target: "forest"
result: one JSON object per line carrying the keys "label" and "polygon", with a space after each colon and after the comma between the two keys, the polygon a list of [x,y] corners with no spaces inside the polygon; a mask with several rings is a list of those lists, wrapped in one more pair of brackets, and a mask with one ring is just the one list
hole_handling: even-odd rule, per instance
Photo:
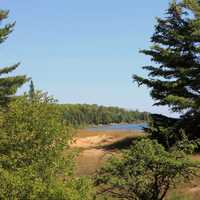
{"label": "forest", "polygon": [[[200,2],[196,0],[184,0],[178,1],[172,0],[162,18],[157,18],[154,32],[151,38],[151,45],[149,49],[139,51],[152,59],[152,65],[143,66],[142,69],[148,74],[145,78],[137,74],[133,74],[133,82],[139,86],[144,85],[148,87],[155,106],[167,106],[174,113],[179,114],[178,118],[144,112],[126,110],[121,108],[82,104],[59,104],[56,99],[41,91],[35,90],[33,83],[27,75],[11,75],[19,67],[20,63],[0,68],[0,200],[115,200],[119,199],[128,200],[200,200],[199,178],[200,174],[200,159],[198,159],[200,148],[200,29]],[[115,140],[115,143],[91,148],[99,153],[110,151],[109,157],[102,157],[103,163],[92,176],[79,176],[75,173],[77,157],[82,154],[83,146],[77,149],[71,148],[71,144],[77,141],[77,130],[84,126],[117,123],[128,123],[148,121],[148,128],[141,134],[130,138],[126,138],[125,142],[131,141],[124,149],[120,140]],[[0,13],[0,44],[4,43],[15,27],[15,22],[6,22],[10,12],[2,9]],[[30,90],[20,95],[16,91],[26,83],[30,83]],[[185,196],[185,184],[194,185]],[[98,154],[94,154],[88,161],[92,161]],[[115,151],[115,146],[120,147]],[[115,136],[108,139],[116,139]],[[84,162],[87,168],[88,162]],[[105,138],[107,133],[103,133]]]}
{"label": "forest", "polygon": [[114,123],[130,123],[147,122],[148,120],[149,113],[145,112],[134,111],[128,110],[122,108],[114,107],[99,106],[94,104],[95,105],[81,104],[59,104],[58,106],[63,114],[64,118],[64,122],[65,121],[67,125],[71,125],[77,127],[77,126],[96,125],[102,125]]}

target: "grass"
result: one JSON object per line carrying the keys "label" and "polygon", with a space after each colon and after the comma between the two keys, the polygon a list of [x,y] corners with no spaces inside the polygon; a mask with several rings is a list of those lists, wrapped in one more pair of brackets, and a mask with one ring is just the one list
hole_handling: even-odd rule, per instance
{"label": "grass", "polygon": [[93,175],[104,163],[112,154],[117,152],[122,149],[128,148],[132,143],[133,140],[138,137],[144,136],[144,133],[140,132],[133,132],[131,131],[127,132],[111,131],[103,132],[99,131],[93,132],[94,131],[79,130],[74,140],[74,145],[73,143],[71,147],[79,149],[80,153],[76,160],[76,175],[78,176]]}
{"label": "grass", "polygon": [[128,137],[143,136],[144,134],[145,133],[138,131],[93,131],[83,130],[79,130],[76,135],[77,138],[83,138],[95,136],[101,136],[106,134],[107,136],[111,136],[117,138],[124,138]]}

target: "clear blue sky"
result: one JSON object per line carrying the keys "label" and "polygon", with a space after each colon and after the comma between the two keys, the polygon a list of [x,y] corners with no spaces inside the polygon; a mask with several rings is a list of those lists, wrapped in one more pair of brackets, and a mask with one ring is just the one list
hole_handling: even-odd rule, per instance
{"label": "clear blue sky", "polygon": [[138,52],[141,49],[146,48],[150,45],[149,41],[154,29],[155,21],[155,17],[162,16],[168,6],[169,0],[155,0],[151,1],[143,0],[138,1],[130,0],[57,0],[0,0],[0,9],[10,9],[10,16],[9,21],[17,20],[15,30],[6,42],[0,46],[0,58],[2,66],[11,64],[21,61],[21,66],[16,73],[21,74],[26,74],[30,77],[32,77],[37,88],[48,92],[53,95],[62,103],[92,103],[117,106],[154,112],[166,113],[168,109],[152,107],[152,101],[149,95],[149,91],[145,87],[137,88],[137,85],[132,83],[131,75],[135,73],[141,75],[145,74],[141,66],[149,63],[149,59]]}

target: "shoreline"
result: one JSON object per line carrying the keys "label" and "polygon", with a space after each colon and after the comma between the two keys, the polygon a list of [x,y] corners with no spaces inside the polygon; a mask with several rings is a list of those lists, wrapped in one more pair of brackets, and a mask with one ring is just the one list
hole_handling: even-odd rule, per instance
{"label": "shoreline", "polygon": [[127,132],[131,131],[136,132],[134,131],[144,132],[144,128],[145,128],[149,125],[145,122],[141,122],[139,123],[122,123],[118,124],[114,123],[103,125],[101,124],[97,126],[91,126],[93,125],[84,128],[84,130],[89,131],[95,131],[93,132],[100,131],[104,131],[106,132],[113,131]]}

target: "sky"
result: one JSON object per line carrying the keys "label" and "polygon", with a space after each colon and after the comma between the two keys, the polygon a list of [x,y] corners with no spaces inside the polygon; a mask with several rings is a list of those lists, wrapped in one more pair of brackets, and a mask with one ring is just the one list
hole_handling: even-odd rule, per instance
{"label": "sky", "polygon": [[[84,103],[116,106],[143,111],[172,115],[167,108],[152,106],[153,102],[149,94],[149,89],[142,87],[138,88],[136,83],[132,82],[132,75],[135,74],[146,76],[146,72],[141,69],[141,67],[150,63],[150,58],[139,53],[139,50],[149,48],[150,44],[150,38],[153,33],[156,22],[156,17],[162,17],[168,6],[169,0],[155,0],[151,1],[143,0],[138,1],[130,0],[46,0],[0,0],[0,9],[10,9],[9,19],[6,22],[16,21],[15,31],[9,36],[6,42],[0,45],[0,54],[1,66],[8,66],[17,62],[21,62],[20,68],[15,72],[18,74],[25,74],[32,78],[37,89],[45,91],[52,95],[62,103]],[[19,92],[25,91],[29,88],[27,83]]]}

